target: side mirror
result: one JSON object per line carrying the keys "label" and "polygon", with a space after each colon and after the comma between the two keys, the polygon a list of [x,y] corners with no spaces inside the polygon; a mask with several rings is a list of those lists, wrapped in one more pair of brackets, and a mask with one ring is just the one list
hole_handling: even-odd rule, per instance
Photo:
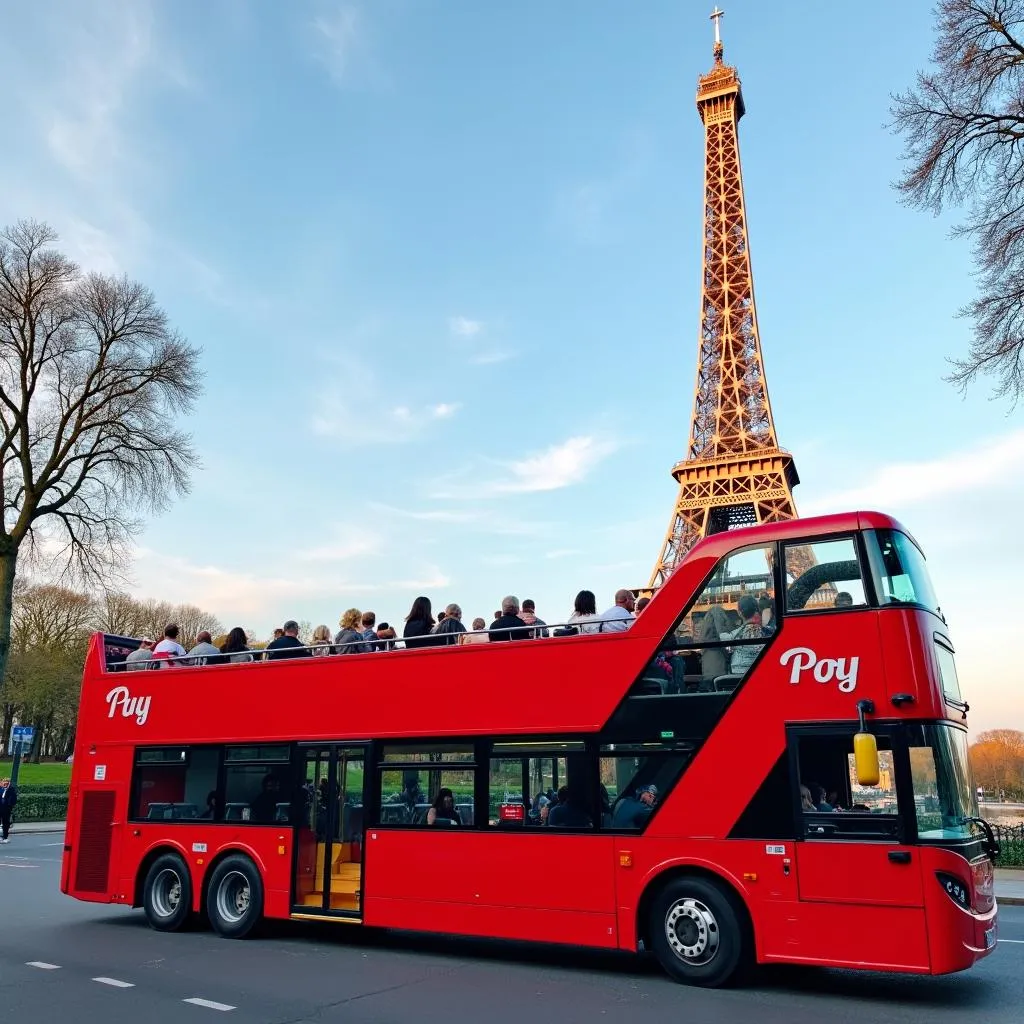
{"label": "side mirror", "polygon": [[876,738],[873,734],[865,732],[858,732],[854,737],[853,742],[857,781],[859,785],[871,787],[878,785],[880,780],[880,770]]}

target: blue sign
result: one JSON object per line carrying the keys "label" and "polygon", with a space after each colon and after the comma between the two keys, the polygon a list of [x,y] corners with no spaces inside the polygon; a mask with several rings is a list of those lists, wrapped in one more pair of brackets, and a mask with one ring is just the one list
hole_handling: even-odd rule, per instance
{"label": "blue sign", "polygon": [[34,726],[22,725],[14,725],[12,729],[11,737],[12,741],[26,745],[31,745],[34,739],[35,730]]}

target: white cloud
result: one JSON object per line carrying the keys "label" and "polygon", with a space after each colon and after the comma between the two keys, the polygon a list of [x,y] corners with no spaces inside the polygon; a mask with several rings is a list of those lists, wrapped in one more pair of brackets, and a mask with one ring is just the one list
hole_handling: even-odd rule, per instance
{"label": "white cloud", "polygon": [[330,562],[336,563],[372,554],[380,550],[381,544],[378,537],[363,533],[359,536],[342,536],[336,541],[301,550],[296,554],[301,561]]}
{"label": "white cloud", "polygon": [[513,353],[507,351],[495,350],[483,351],[470,356],[470,362],[476,365],[490,365],[506,361],[513,357]]}
{"label": "white cloud", "polygon": [[352,4],[340,3],[315,18],[311,24],[316,40],[316,56],[324,64],[332,78],[338,83],[344,82],[351,71],[353,58],[361,37],[361,22],[359,10]]}
{"label": "white cloud", "polygon": [[458,337],[469,338],[480,334],[484,327],[483,321],[470,319],[461,315],[450,318],[449,323],[449,327],[452,334]]}
{"label": "white cloud", "polygon": [[401,443],[412,439],[432,424],[452,419],[461,407],[461,403],[453,402],[415,403],[404,401],[396,405],[392,391],[409,384],[396,380],[383,385],[369,366],[347,356],[343,365],[330,372],[312,397],[313,412],[308,423],[314,434],[324,437],[341,438],[354,443]]}
{"label": "white cloud", "polygon": [[375,510],[385,512],[393,515],[418,521],[428,521],[454,523],[467,523],[474,522],[480,519],[480,514],[476,512],[447,510],[407,510],[381,503],[369,502],[369,507]]}
{"label": "white cloud", "polygon": [[1024,469],[1024,429],[1000,437],[987,439],[973,448],[951,452],[934,459],[885,465],[878,468],[857,486],[844,489],[801,504],[801,514],[808,515],[871,507],[887,508],[913,506],[958,492],[974,490],[1011,479]]}
{"label": "white cloud", "polygon": [[579,483],[604,459],[618,449],[618,443],[610,439],[590,436],[579,436],[549,447],[542,452],[527,456],[523,459],[502,463],[506,471],[505,476],[473,483],[454,482],[477,474],[470,469],[440,482],[432,497],[440,499],[453,498],[486,498],[509,494],[552,491]]}

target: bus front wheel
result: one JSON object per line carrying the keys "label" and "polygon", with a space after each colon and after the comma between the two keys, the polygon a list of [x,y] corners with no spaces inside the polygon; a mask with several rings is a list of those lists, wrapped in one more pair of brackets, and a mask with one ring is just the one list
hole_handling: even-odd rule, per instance
{"label": "bus front wheel", "polygon": [[229,938],[243,938],[249,934],[262,917],[264,896],[262,880],[258,869],[249,857],[239,854],[231,854],[216,866],[210,878],[207,893],[207,912],[212,927],[219,935]]}
{"label": "bus front wheel", "polygon": [[144,884],[143,895],[143,905],[149,923],[154,929],[162,931],[176,931],[182,929],[188,921],[192,904],[192,886],[189,868],[178,854],[168,853],[158,857],[149,868]]}
{"label": "bus front wheel", "polygon": [[735,898],[721,886],[702,877],[677,878],[664,886],[652,901],[649,931],[653,951],[663,968],[675,979],[684,983],[708,987],[720,987],[732,980],[744,962],[748,951],[746,932]]}

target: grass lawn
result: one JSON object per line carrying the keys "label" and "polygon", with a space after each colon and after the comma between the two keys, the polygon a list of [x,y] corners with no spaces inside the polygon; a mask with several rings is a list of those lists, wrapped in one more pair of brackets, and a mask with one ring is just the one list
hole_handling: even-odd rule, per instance
{"label": "grass lawn", "polygon": [[[66,785],[70,783],[72,765],[62,763],[44,763],[38,764],[26,763],[22,761],[19,771],[19,784],[32,785],[52,784],[57,785]],[[12,766],[11,760],[0,760],[0,777],[10,777]]]}

